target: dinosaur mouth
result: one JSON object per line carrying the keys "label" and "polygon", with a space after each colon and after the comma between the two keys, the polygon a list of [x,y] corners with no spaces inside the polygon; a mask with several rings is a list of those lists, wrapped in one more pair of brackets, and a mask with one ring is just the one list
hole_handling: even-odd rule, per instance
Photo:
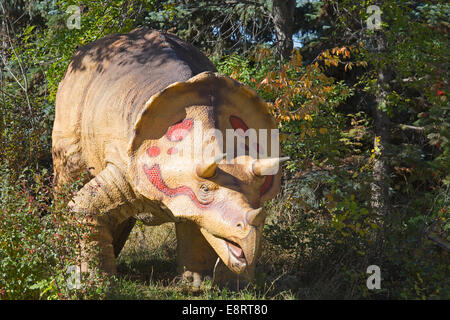
{"label": "dinosaur mouth", "polygon": [[229,252],[238,260],[243,263],[246,263],[244,252],[241,247],[237,244],[231,241],[224,239],[223,239],[226,243],[228,247]]}
{"label": "dinosaur mouth", "polygon": [[248,265],[247,260],[245,256],[244,251],[238,244],[230,240],[219,237],[212,234],[203,228],[200,229],[205,238],[208,242],[216,252],[223,262],[234,272],[239,274],[243,272]]}

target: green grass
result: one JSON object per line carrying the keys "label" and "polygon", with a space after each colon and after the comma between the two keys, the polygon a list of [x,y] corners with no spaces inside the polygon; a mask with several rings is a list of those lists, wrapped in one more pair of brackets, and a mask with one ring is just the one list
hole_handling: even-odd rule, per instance
{"label": "green grass", "polygon": [[295,299],[294,295],[288,290],[275,290],[275,283],[280,279],[270,279],[262,273],[265,266],[258,266],[257,271],[257,279],[254,283],[239,291],[235,291],[224,288],[219,288],[206,279],[199,289],[194,289],[185,281],[181,279],[177,273],[176,252],[176,240],[174,227],[171,223],[156,227],[145,227],[137,224],[133,229],[118,259],[118,278],[110,286],[105,295],[105,299],[219,299],[243,299],[247,300],[276,299]]}

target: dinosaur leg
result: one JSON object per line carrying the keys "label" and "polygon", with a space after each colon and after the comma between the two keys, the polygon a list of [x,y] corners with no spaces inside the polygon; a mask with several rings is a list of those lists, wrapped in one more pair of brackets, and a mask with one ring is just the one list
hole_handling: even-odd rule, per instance
{"label": "dinosaur leg", "polygon": [[178,263],[178,272],[182,274],[184,278],[192,280],[194,287],[199,287],[202,281],[205,276],[212,276],[215,263],[216,263],[218,256],[203,236],[194,222],[180,222],[175,224],[176,228]]}
{"label": "dinosaur leg", "polygon": [[134,193],[118,168],[113,165],[108,165],[104,170],[91,180],[78,192],[69,206],[73,211],[81,213],[85,216],[84,224],[91,227],[92,232],[89,238],[82,243],[82,271],[88,271],[89,260],[96,260],[99,264],[100,269],[109,273],[116,273],[115,255],[114,244],[116,244],[117,250],[122,242],[124,243],[123,236],[129,226],[126,222],[131,218],[134,213],[143,208],[136,208],[136,202]]}
{"label": "dinosaur leg", "polygon": [[182,274],[184,278],[192,281],[194,287],[199,287],[202,281],[206,276],[210,276],[216,284],[238,290],[246,285],[253,278],[254,270],[254,265],[249,266],[249,270],[239,276],[230,270],[218,257],[218,256],[206,240],[195,223],[191,222],[181,222],[175,224],[176,228],[178,261],[178,272]]}
{"label": "dinosaur leg", "polygon": [[116,258],[120,253],[128,237],[136,222],[136,218],[129,218],[117,226],[117,227],[113,232],[113,240],[114,254]]}
{"label": "dinosaur leg", "polygon": [[93,266],[98,266],[100,270],[114,275],[117,271],[116,268],[113,244],[112,245],[113,239],[111,229],[110,227],[100,221],[100,219],[96,219],[95,223],[91,223],[92,230],[90,235],[89,240],[83,240],[81,245],[82,249],[81,255],[82,255],[81,272],[87,272],[91,270]]}

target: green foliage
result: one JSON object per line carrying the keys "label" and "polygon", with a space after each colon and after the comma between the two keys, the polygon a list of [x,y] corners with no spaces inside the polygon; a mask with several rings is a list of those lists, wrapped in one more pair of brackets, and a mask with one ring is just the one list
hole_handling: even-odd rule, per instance
{"label": "green foliage", "polygon": [[[315,91],[326,97],[327,103],[320,103],[317,108],[308,110],[307,116],[302,119],[280,122],[282,146],[283,153],[296,160],[286,165],[290,173],[286,178],[282,194],[268,209],[272,216],[265,228],[266,250],[277,252],[277,256],[271,256],[270,262],[279,261],[279,268],[295,278],[299,286],[309,284],[317,297],[404,298],[443,298],[449,295],[446,286],[437,283],[446,283],[447,258],[434,248],[433,243],[423,239],[433,226],[444,239],[449,239],[447,233],[442,231],[448,229],[448,189],[440,187],[447,165],[441,161],[448,161],[447,151],[434,149],[431,158],[425,146],[408,137],[410,143],[392,144],[388,148],[389,161],[398,176],[393,177],[392,198],[399,205],[384,222],[371,207],[372,166],[376,158],[372,143],[374,136],[370,114],[363,111],[345,114],[337,107],[345,103],[364,82],[370,87],[372,82],[363,77],[361,82],[356,82],[353,90],[345,81],[334,82],[332,91],[320,90]],[[278,86],[272,90],[258,84],[270,77],[277,64],[270,54],[266,54],[265,59],[255,59],[255,54],[250,54],[246,59],[242,55],[215,60],[219,70],[251,86],[269,102],[273,103],[284,94]],[[427,138],[439,139],[443,144],[442,134],[447,134],[448,120],[442,114],[442,102],[446,102],[446,96],[442,92],[436,96],[436,88],[432,88],[434,96],[429,96],[429,102],[437,101],[435,108],[440,108],[436,115],[423,117],[415,125],[425,127],[424,131],[444,128],[439,137],[428,134]],[[371,292],[365,286],[367,265],[379,263],[385,272],[393,274],[385,278],[383,291]],[[292,110],[306,101],[304,92],[300,90],[291,95]],[[410,110],[404,98],[393,92],[389,99],[396,99],[399,109]],[[410,254],[412,250],[421,252],[427,261],[418,266]],[[355,55],[355,65],[364,59],[372,59],[362,50]],[[314,80],[311,90],[323,88],[323,82]],[[312,297],[299,290],[293,289],[297,297]],[[303,69],[298,74],[286,72],[286,78],[302,75]],[[400,111],[389,107],[393,118]],[[281,73],[290,68],[282,66]],[[434,283],[428,286],[425,278]]]}
{"label": "green foliage", "polygon": [[[273,51],[273,24],[269,17],[271,1],[226,4],[221,1],[130,1],[118,0],[96,1],[2,1],[2,27],[0,119],[0,299],[253,299],[338,298],[449,299],[449,253],[436,245],[436,239],[449,242],[450,161],[448,87],[449,5],[443,1],[405,2],[385,1],[381,3],[383,28],[375,32],[366,29],[367,7],[374,1],[333,1],[297,2],[295,27],[304,46],[294,51],[289,61],[278,61]],[[79,240],[90,232],[77,225],[78,218],[65,207],[79,184],[55,194],[51,186],[51,134],[56,90],[76,48],[112,33],[125,32],[143,25],[176,33],[204,51],[215,54],[211,58],[220,71],[252,87],[267,101],[279,124],[282,152],[292,159],[285,165],[282,194],[266,205],[270,214],[264,230],[264,248],[254,285],[238,293],[216,287],[206,280],[199,292],[192,292],[186,284],[176,278],[174,232],[155,237],[154,246],[129,243],[119,258],[119,278],[95,274],[85,278],[79,290],[67,290],[67,266],[79,264]],[[373,168],[381,156],[391,167],[388,186],[391,211],[387,217],[380,217],[372,206]],[[381,153],[374,116],[376,107],[388,114],[392,128],[389,141]],[[381,265],[383,278],[380,291],[366,289],[366,267],[372,264]],[[66,12],[69,5],[78,5],[81,11],[80,29],[68,29],[66,23],[71,13]],[[388,69],[392,77],[380,85],[379,73]],[[382,89],[387,95],[377,104],[373,101]],[[387,49],[379,51],[378,44],[385,40]]]}
{"label": "green foliage", "polygon": [[272,22],[269,16],[271,8],[271,1],[259,0],[248,2],[226,2],[214,0],[202,1],[191,1],[172,0],[168,1],[155,1],[153,10],[149,11],[145,19],[145,25],[158,30],[171,31],[206,52],[219,54],[245,51],[262,42],[270,41],[272,37]]}
{"label": "green foliage", "polygon": [[67,203],[73,195],[73,191],[79,189],[79,184],[73,184],[53,197],[53,190],[50,186],[50,177],[44,169],[41,173],[35,173],[26,169],[14,184],[10,184],[9,170],[2,166],[0,172],[1,176],[0,187],[1,192],[0,201],[1,206],[0,215],[1,230],[0,239],[0,299],[47,299],[98,298],[103,288],[101,284],[107,280],[99,274],[88,276],[84,275],[81,289],[75,290],[70,290],[67,285],[69,277],[67,270],[69,266],[80,266],[80,245],[82,240],[90,236],[90,229],[81,225],[84,218],[72,212],[67,209]]}

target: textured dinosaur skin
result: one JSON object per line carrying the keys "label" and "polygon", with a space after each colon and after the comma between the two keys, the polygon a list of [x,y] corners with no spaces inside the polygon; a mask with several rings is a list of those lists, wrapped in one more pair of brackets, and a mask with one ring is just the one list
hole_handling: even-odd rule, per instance
{"label": "textured dinosaur skin", "polygon": [[[252,170],[253,159],[246,154],[238,164],[223,161],[214,166],[214,175],[199,174],[199,163],[205,163],[204,157],[194,152],[194,158],[186,158],[183,153],[188,145],[194,145],[194,130],[217,129],[224,133],[226,129],[275,129],[276,125],[265,104],[252,90],[227,77],[217,74],[214,66],[201,52],[174,36],[141,28],[127,34],[111,35],[87,45],[76,52],[58,88],[52,146],[55,185],[60,186],[78,179],[83,173],[87,173],[85,184],[69,204],[71,209],[91,217],[84,222],[94,227],[95,233],[83,247],[99,246],[100,267],[111,274],[116,272],[115,261],[137,219],[141,220],[147,225],[157,225],[170,222],[175,223],[176,229],[179,271],[199,285],[202,278],[216,270],[215,278],[219,281],[236,278],[237,274],[251,281],[259,250],[265,214],[260,208],[265,200],[272,198],[280,191],[280,173],[268,176],[256,176]],[[212,149],[218,153],[225,152],[224,148],[211,138]],[[83,272],[88,269],[84,263]]]}

